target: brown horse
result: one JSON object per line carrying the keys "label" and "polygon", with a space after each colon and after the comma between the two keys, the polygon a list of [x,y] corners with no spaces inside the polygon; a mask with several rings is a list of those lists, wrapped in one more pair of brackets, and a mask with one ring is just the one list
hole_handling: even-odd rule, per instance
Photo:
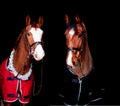
{"label": "brown horse", "polygon": [[81,19],[78,14],[74,16],[70,17],[70,16],[66,14],[65,17],[65,23],[66,27],[64,35],[65,35],[66,43],[67,52],[66,57],[65,73],[64,80],[64,87],[62,89],[62,93],[60,95],[64,100],[64,104],[72,104],[74,105],[78,103],[79,101],[81,89],[82,79],[90,73],[92,69],[93,65],[92,58],[88,44],[87,33],[85,25]]}
{"label": "brown horse", "polygon": [[70,25],[69,19],[68,15],[65,15],[66,24],[68,27],[65,32],[66,40],[66,45],[68,49],[66,60],[67,65],[69,69],[72,73],[76,75],[80,78],[87,75],[91,70],[92,68],[92,58],[89,48],[88,44],[87,33],[84,23],[83,23],[78,15],[75,16],[75,25]]}
{"label": "brown horse", "polygon": [[4,60],[0,66],[0,90],[2,95],[3,103],[4,101],[4,106],[10,106],[17,101],[19,101],[20,105],[21,106],[27,106],[27,105],[30,101],[34,79],[34,77],[32,73],[32,58],[34,58],[34,60],[38,61],[42,60],[45,55],[45,53],[42,44],[42,39],[43,31],[41,28],[41,27],[43,24],[43,18],[44,17],[40,16],[37,22],[33,22],[32,24],[31,19],[29,15],[27,16],[26,17],[26,26],[19,35],[17,39],[16,44],[12,51],[11,52],[10,56],[6,59]]}

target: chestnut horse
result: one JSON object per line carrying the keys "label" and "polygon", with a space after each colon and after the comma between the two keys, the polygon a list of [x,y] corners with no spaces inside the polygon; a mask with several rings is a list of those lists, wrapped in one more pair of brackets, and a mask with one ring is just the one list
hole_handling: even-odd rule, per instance
{"label": "chestnut horse", "polygon": [[19,101],[20,106],[27,106],[27,105],[30,101],[31,96],[33,87],[34,77],[32,71],[32,59],[38,61],[42,60],[45,55],[45,53],[42,44],[42,39],[43,31],[41,28],[41,27],[43,24],[43,18],[44,17],[40,16],[37,22],[33,22],[32,24],[31,19],[29,15],[26,17],[25,23],[26,21],[26,26],[21,32],[18,37],[15,45],[11,52],[9,57],[3,61],[1,65],[0,66],[0,90],[2,95],[2,99],[4,104],[4,106],[10,106],[17,101]]}
{"label": "chestnut horse", "polygon": [[[66,27],[64,35],[65,35],[66,43],[67,52],[66,57],[65,73],[64,80],[64,84],[63,91],[64,93],[60,96],[64,98],[64,103],[67,104],[77,104],[79,100],[80,96],[81,89],[82,79],[90,73],[92,69],[93,65],[92,58],[88,44],[87,33],[85,25],[79,16],[80,15],[76,15],[72,17],[66,14],[65,17],[65,23]],[[79,84],[79,88],[76,89],[74,86],[75,86],[75,83],[77,83],[77,88]],[[71,85],[69,84],[72,83]]]}

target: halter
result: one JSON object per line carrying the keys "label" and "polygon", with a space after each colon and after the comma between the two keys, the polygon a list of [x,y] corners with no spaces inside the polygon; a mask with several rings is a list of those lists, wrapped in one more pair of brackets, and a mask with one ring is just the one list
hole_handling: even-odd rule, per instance
{"label": "halter", "polygon": [[71,51],[75,50],[80,52],[80,54],[83,50],[85,43],[85,41],[84,34],[80,35],[78,35],[79,39],[81,37],[82,39],[82,43],[80,48],[70,47],[66,48],[70,51]]}
{"label": "halter", "polygon": [[[71,49],[71,47],[67,49],[71,51],[76,50],[82,52],[85,44],[85,40],[87,39],[87,36],[85,31],[82,32],[82,33],[78,35],[78,38],[82,38],[82,44],[80,48],[76,48],[72,47]],[[85,27],[83,23],[79,24],[78,24],[71,26],[74,27],[77,25],[81,25],[81,27]]]}
{"label": "halter", "polygon": [[[80,69],[83,76],[84,77],[85,76],[82,71],[81,66],[81,52],[83,51],[85,44],[85,40],[87,39],[86,32],[82,32],[82,33],[78,35],[78,39],[81,38],[82,39],[82,43],[80,47],[81,48],[73,47],[67,47],[68,52],[69,51],[72,51],[73,55],[74,53],[75,55],[75,57],[80,64]],[[80,55],[78,56],[76,56],[76,54],[73,52],[74,50],[80,52]],[[69,70],[73,73],[70,69]],[[68,66],[67,66],[68,68],[70,67]]]}
{"label": "halter", "polygon": [[42,44],[42,42],[38,41],[39,42],[34,42],[34,43],[30,45],[29,41],[28,43],[27,35],[30,33],[26,33],[28,34],[25,34],[25,42],[27,46],[29,49],[29,54],[26,59],[24,63],[22,68],[21,69],[18,73],[16,77],[17,77],[22,70],[23,67],[24,69],[24,65],[25,65],[27,60],[34,52],[34,50],[33,52],[31,48],[35,45],[35,48],[38,44]]}
{"label": "halter", "polygon": [[[30,45],[27,38],[27,34],[29,34],[28,32],[25,36],[25,38],[26,44],[29,49],[29,55],[32,55],[34,53],[31,48],[35,45],[35,47],[39,44],[41,44],[43,47],[43,42],[41,41],[42,42],[39,41],[35,42]],[[41,86],[40,84],[39,89],[35,94],[35,85],[36,83],[34,81],[33,88],[33,95],[36,96],[41,92],[42,87],[42,83],[43,71],[43,64],[41,67]],[[43,61],[42,60],[42,62],[43,62]],[[23,67],[24,67],[24,66],[23,65]],[[19,71],[19,73],[20,73],[20,72]]]}
{"label": "halter", "polygon": [[[42,44],[44,43],[37,41],[39,42],[34,42],[34,43],[30,45],[29,40],[28,42],[27,35],[30,33],[28,33],[24,35],[25,37],[25,42],[29,50],[29,53],[23,64],[23,65],[19,71],[17,72],[14,67],[13,64],[13,58],[15,50],[13,48],[13,52],[12,50],[9,60],[8,68],[14,73],[15,77],[20,79],[27,80],[27,76],[29,76],[32,71],[31,68],[32,68],[32,64],[30,67],[29,71],[24,75],[20,75],[20,73],[24,67],[27,61],[34,52],[34,50],[33,52],[31,48],[35,45],[35,48],[38,44]],[[22,35],[21,34],[21,36],[22,36]]]}
{"label": "halter", "polygon": [[39,44],[43,45],[43,42],[38,41],[33,43],[33,44],[30,45],[27,38],[27,34],[28,36],[29,34],[28,32],[25,36],[25,40],[26,44],[29,49],[29,55],[33,54],[34,52],[34,50],[33,52],[31,48],[35,45],[35,47]]}

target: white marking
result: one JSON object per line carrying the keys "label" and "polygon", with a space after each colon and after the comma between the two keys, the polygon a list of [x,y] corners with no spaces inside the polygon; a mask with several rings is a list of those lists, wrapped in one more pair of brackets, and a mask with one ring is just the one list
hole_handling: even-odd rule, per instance
{"label": "white marking", "polygon": [[74,28],[71,28],[69,32],[69,35],[72,37],[74,34],[75,33]]}
{"label": "white marking", "polygon": [[[41,44],[38,44],[35,49],[32,55],[33,55],[34,59],[38,61],[42,59],[45,55],[45,53],[43,49]],[[43,31],[39,28],[31,28],[30,32],[31,32],[33,36],[34,42],[38,42],[39,40],[41,42]]]}
{"label": "white marking", "polygon": [[[18,72],[15,69],[14,65],[13,65],[13,57],[14,57],[14,52],[16,51],[13,49],[10,55],[9,62],[8,66],[7,66],[9,70],[11,70],[10,72],[14,74],[14,76],[17,76],[17,78],[22,79],[22,80],[28,80],[29,76],[31,75],[31,72],[32,72],[32,63],[30,68],[29,71],[26,74],[23,75],[18,74]],[[18,76],[17,75],[18,75]]]}
{"label": "white marking", "polygon": [[41,41],[43,32],[44,31],[39,28],[31,28],[30,32],[33,34],[33,38],[35,42],[40,41]]}
{"label": "white marking", "polygon": [[66,61],[67,65],[70,65],[68,66],[74,67],[73,63],[72,62],[72,51],[69,51],[68,54]]}
{"label": "white marking", "polygon": [[33,55],[36,61],[37,60],[38,61],[42,59],[45,55],[45,53],[41,45],[37,45],[33,54]]}

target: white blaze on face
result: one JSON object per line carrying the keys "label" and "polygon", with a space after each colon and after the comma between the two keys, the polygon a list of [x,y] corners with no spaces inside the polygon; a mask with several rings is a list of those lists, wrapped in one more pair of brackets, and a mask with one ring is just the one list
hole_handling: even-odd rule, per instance
{"label": "white blaze on face", "polygon": [[[38,44],[35,49],[34,53],[32,54],[35,60],[39,61],[40,60],[45,56],[45,53],[41,44]],[[33,36],[34,42],[41,42],[43,32],[40,28],[36,28],[35,30],[35,28],[31,28],[30,32],[31,32]]]}
{"label": "white blaze on face", "polygon": [[75,33],[74,28],[71,28],[69,32],[70,37],[72,37],[74,34]]}
{"label": "white blaze on face", "polygon": [[68,54],[66,61],[67,65],[71,66],[72,68],[74,66],[72,62],[72,51],[69,51]]}
{"label": "white blaze on face", "polygon": [[[68,51],[68,53],[66,61],[67,65],[72,66],[70,67],[74,67],[72,60],[72,51]],[[70,37],[72,38],[74,34],[75,33],[74,28],[71,28],[69,32]]]}

